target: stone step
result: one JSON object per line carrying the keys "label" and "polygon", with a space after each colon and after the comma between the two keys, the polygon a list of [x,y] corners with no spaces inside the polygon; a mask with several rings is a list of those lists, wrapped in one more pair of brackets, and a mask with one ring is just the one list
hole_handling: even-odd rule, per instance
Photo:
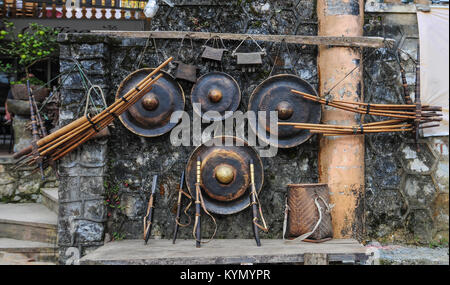
{"label": "stone step", "polygon": [[4,252],[0,251],[0,265],[56,265],[56,263],[55,262],[43,261],[36,261],[25,256],[21,254],[15,253]]}
{"label": "stone step", "polygon": [[55,213],[58,214],[58,188],[42,188],[41,191],[42,200],[42,204]]}
{"label": "stone step", "polygon": [[57,215],[41,204],[31,203],[24,203],[22,204],[0,204],[0,237],[22,240],[35,241],[53,244],[56,244],[57,232]]}
{"label": "stone step", "polygon": [[25,259],[29,262],[56,262],[58,258],[58,247],[54,244],[30,241],[20,240],[5,238],[0,238],[0,252],[15,254],[22,256],[21,260]]}

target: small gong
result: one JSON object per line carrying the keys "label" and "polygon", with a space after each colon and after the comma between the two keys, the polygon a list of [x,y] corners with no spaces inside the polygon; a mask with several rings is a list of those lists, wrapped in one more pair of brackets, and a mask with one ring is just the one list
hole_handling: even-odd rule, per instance
{"label": "small gong", "polygon": [[[175,127],[177,123],[170,123],[171,115],[176,111],[184,111],[185,103],[184,93],[181,87],[171,75],[163,71],[159,71],[164,75],[160,79],[153,84],[151,89],[137,102],[119,117],[124,126],[132,132],[140,136],[147,137],[156,137],[164,134],[170,131]],[[145,68],[136,71],[127,76],[120,85],[116,94],[116,99],[123,97],[128,91],[134,88],[144,78],[154,70],[150,68]]]}
{"label": "small gong", "polygon": [[[194,110],[199,115],[200,110],[203,119],[211,121],[219,121],[224,120],[232,115],[232,113],[238,109],[241,99],[241,94],[239,86],[235,79],[226,73],[220,72],[211,72],[200,77],[192,90],[191,99],[192,104],[201,104],[201,109],[194,108]],[[218,113],[216,115],[208,113],[206,113],[209,111],[214,111]],[[225,112],[230,111],[230,114]]]}
{"label": "small gong", "polygon": [[[273,146],[281,148],[290,148],[298,146],[310,138],[311,134],[309,130],[296,129],[292,126],[278,126],[278,138],[275,140],[275,132],[270,127],[270,111],[278,111],[278,122],[310,123],[319,124],[321,119],[321,104],[308,100],[290,91],[293,89],[318,96],[316,90],[308,83],[297,76],[289,74],[281,74],[269,78],[263,82],[255,89],[250,98],[248,110],[257,113],[257,123],[249,119],[249,127],[256,133],[260,139]],[[259,116],[260,112],[266,112],[265,116]]]}
{"label": "small gong", "polygon": [[[262,162],[256,150],[251,147],[244,140],[234,137],[224,137],[216,137],[194,150],[189,159],[186,169],[186,183],[191,194],[195,197],[196,169],[197,158],[201,159],[201,190],[207,210],[213,213],[225,215],[233,214],[242,211],[250,205],[250,161],[253,160],[255,169],[255,187],[258,193],[262,188],[264,175]],[[229,142],[231,145],[227,146]]]}

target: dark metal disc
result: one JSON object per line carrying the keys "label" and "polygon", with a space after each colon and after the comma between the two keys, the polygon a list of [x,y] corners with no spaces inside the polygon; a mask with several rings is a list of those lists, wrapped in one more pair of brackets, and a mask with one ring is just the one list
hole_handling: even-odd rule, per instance
{"label": "dark metal disc", "polygon": [[281,148],[291,148],[300,145],[309,139],[312,135],[309,130],[304,130],[296,129],[291,126],[278,126],[278,140],[274,139],[273,132],[270,127],[270,111],[278,111],[278,122],[312,123],[319,124],[321,119],[321,104],[308,100],[290,91],[293,89],[308,93],[317,96],[316,90],[308,83],[297,76],[288,74],[281,74],[269,78],[260,84],[254,91],[250,98],[248,109],[257,113],[263,111],[268,112],[265,117],[258,117],[257,123],[249,119],[249,124],[252,130],[257,134],[259,138],[271,145]]}
{"label": "dark metal disc", "polygon": [[[241,93],[239,85],[234,78],[227,74],[222,72],[211,72],[200,77],[194,86],[191,93],[191,100],[192,104],[201,104],[202,119],[213,121],[219,121],[224,120],[232,115],[232,113],[238,109],[241,99]],[[215,116],[207,113],[209,111],[215,111],[221,114]],[[194,108],[198,115],[200,110]],[[225,112],[230,111],[230,114]]]}
{"label": "dark metal disc", "polygon": [[[146,94],[142,98],[119,117],[124,126],[132,132],[140,136],[147,137],[155,137],[160,136],[172,130],[178,124],[170,122],[171,115],[176,111],[183,111],[185,106],[185,99],[183,90],[174,78],[164,71],[159,71],[164,75],[156,83],[152,85],[152,89]],[[128,91],[132,89],[149,74],[155,69],[150,68],[143,68],[132,73],[123,80],[118,89],[116,95],[116,99],[123,97]]]}
{"label": "dark metal disc", "polygon": [[[201,171],[201,188],[206,208],[212,213],[224,215],[228,215],[237,213],[247,208],[250,204],[250,161],[253,160],[255,171],[255,187],[258,193],[261,191],[264,179],[264,174],[262,162],[256,150],[250,146],[244,140],[234,137],[215,137],[208,142],[194,150],[190,157],[186,167],[186,182],[189,192],[195,197],[196,170],[197,160],[199,156],[202,162]],[[232,142],[232,146],[225,146],[228,141]],[[218,177],[218,172],[226,177]],[[231,170],[232,175],[229,177],[230,172],[227,170]],[[222,174],[221,170],[225,170]],[[230,181],[226,178],[231,178]]]}

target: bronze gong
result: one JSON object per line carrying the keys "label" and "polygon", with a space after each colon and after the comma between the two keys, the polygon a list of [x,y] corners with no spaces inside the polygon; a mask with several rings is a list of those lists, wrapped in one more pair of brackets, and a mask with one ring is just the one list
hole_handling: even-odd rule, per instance
{"label": "bronze gong", "polygon": [[[173,77],[164,71],[160,71],[163,75],[152,87],[152,89],[146,94],[135,104],[131,107],[119,117],[124,126],[132,132],[140,136],[147,137],[156,137],[164,134],[170,131],[175,127],[177,123],[170,123],[171,115],[176,111],[183,111],[185,106],[185,99],[183,90]],[[123,97],[128,91],[132,89],[154,69],[151,68],[143,68],[132,73],[123,80],[118,89],[116,95],[116,99]]]}
{"label": "bronze gong", "polygon": [[[247,141],[234,137],[227,137],[215,137],[208,142],[194,150],[190,157],[186,167],[186,183],[189,191],[195,198],[196,168],[197,159],[200,157],[202,163],[201,168],[201,188],[205,206],[209,212],[223,215],[227,215],[237,213],[250,206],[250,160],[254,160],[255,176],[255,187],[258,193],[263,187],[264,174],[262,162],[258,154],[255,149],[248,145]],[[227,146],[230,141],[232,146]]]}
{"label": "bronze gong", "polygon": [[[257,134],[259,138],[271,145],[281,148],[291,148],[300,145],[310,138],[312,134],[307,130],[296,129],[291,126],[278,126],[278,142],[273,135],[274,131],[270,127],[270,111],[278,111],[278,122],[312,123],[319,124],[321,119],[321,104],[305,99],[290,91],[293,89],[318,96],[316,90],[308,83],[297,76],[288,74],[281,74],[269,78],[263,82],[255,89],[250,98],[248,109],[255,112],[258,117],[256,123],[249,119],[249,124],[252,130]],[[258,115],[260,111],[267,112],[265,118],[263,116],[259,117]]]}
{"label": "bronze gong", "polygon": [[[220,72],[211,72],[200,77],[191,92],[191,100],[192,104],[198,103],[202,105],[200,110],[194,108],[197,114],[201,111],[203,120],[218,121],[224,120],[232,115],[232,113],[238,109],[241,99],[241,94],[239,86],[235,79],[226,73]],[[216,116],[206,113],[209,111],[215,111],[219,113]],[[225,112],[230,111],[229,114]]]}

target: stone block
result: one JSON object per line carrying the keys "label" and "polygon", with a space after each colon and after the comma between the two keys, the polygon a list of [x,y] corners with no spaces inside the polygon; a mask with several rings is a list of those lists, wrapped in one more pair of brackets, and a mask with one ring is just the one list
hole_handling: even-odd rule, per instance
{"label": "stone block", "polygon": [[448,160],[449,158],[449,141],[448,137],[434,137],[430,139],[430,145],[433,150],[438,156],[442,160]]}
{"label": "stone block", "polygon": [[76,234],[79,240],[79,242],[83,243],[98,242],[103,242],[104,227],[102,224],[88,221],[80,220],[77,223],[76,230]]}
{"label": "stone block", "polygon": [[15,183],[10,183],[12,184],[6,184],[0,185],[0,200],[5,199],[12,196],[15,192],[16,187],[17,187]]}
{"label": "stone block", "polygon": [[399,190],[386,190],[378,189],[375,191],[370,191],[366,192],[367,225],[367,229],[370,235],[376,237],[383,237],[390,234],[390,233],[403,226],[403,216],[406,214],[407,206]]}
{"label": "stone block", "polygon": [[36,179],[30,180],[20,180],[18,183],[16,194],[30,194],[39,193],[40,188],[41,184],[40,178]]}
{"label": "stone block", "polygon": [[86,201],[84,207],[84,217],[88,219],[99,221],[104,220],[106,217],[106,207],[104,204],[104,200],[92,200],[90,201]]}
{"label": "stone block", "polygon": [[80,159],[79,161],[81,165],[92,168],[97,167],[102,167],[105,165],[106,161],[107,147],[105,143],[101,144],[97,142],[89,142],[81,146]]}
{"label": "stone block", "polygon": [[63,202],[65,203],[60,203],[59,208],[59,215],[63,217],[78,218],[80,218],[82,214],[82,203],[80,202]]}
{"label": "stone block", "polygon": [[432,206],[433,216],[435,224],[435,228],[436,227],[438,231],[447,231],[448,233],[449,227],[449,194],[447,193],[442,193],[437,196],[437,197]]}
{"label": "stone block", "polygon": [[402,160],[403,165],[405,170],[409,173],[422,174],[427,174],[431,172],[435,162],[435,158],[428,148],[426,144],[421,144],[420,152],[417,151],[414,144],[406,144],[400,149],[399,155]]}
{"label": "stone block", "polygon": [[104,188],[103,181],[103,177],[80,177],[80,186],[79,190],[82,197],[96,197],[104,195],[105,190]]}
{"label": "stone block", "polygon": [[5,172],[0,172],[0,186],[1,186],[13,183],[16,181],[16,178],[15,178],[9,174],[11,173]]}
{"label": "stone block", "polygon": [[142,198],[129,194],[123,194],[121,197],[121,203],[124,208],[125,208],[124,212],[127,217],[132,218],[143,217],[145,214],[146,209],[146,205]]}
{"label": "stone block", "polygon": [[449,161],[447,160],[445,161],[439,161],[436,168],[434,175],[435,180],[440,191],[445,193],[449,193]]}
{"label": "stone block", "polygon": [[421,243],[427,243],[431,241],[433,236],[433,221],[429,214],[427,210],[412,210],[407,219],[407,226],[408,230],[412,233],[415,241]]}
{"label": "stone block", "polygon": [[31,143],[32,139],[32,135],[31,130],[27,128],[27,124],[31,121],[29,120],[31,119],[16,115],[13,120],[12,125],[14,133],[14,151],[16,152],[23,149],[24,148],[28,147]]}
{"label": "stone block", "polygon": [[394,156],[386,156],[378,155],[380,156],[375,156],[370,160],[366,161],[366,166],[367,172],[370,172],[370,179],[372,179],[373,185],[382,188],[398,188],[401,178],[399,163]]}
{"label": "stone block", "polygon": [[434,199],[436,194],[436,190],[433,182],[430,176],[424,176],[406,175],[405,180],[404,188],[403,190],[408,200],[409,206],[416,208],[425,208],[432,203]]}

